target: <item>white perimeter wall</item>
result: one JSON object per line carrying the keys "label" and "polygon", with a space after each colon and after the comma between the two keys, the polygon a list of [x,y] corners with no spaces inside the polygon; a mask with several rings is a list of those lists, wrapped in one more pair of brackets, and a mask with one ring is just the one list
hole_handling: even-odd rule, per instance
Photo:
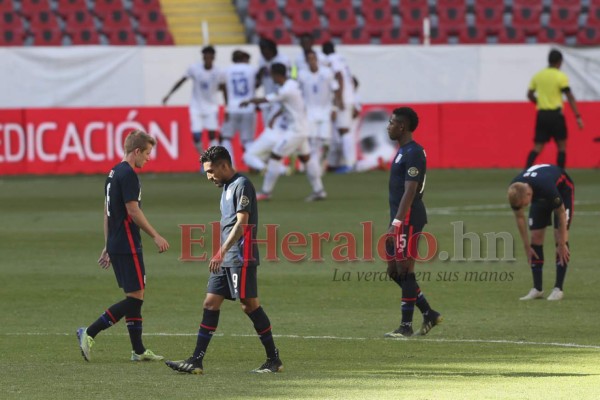
{"label": "white perimeter wall", "polygon": [[[0,108],[126,106],[145,106],[159,105],[163,96],[183,74],[189,64],[200,61],[199,47],[127,47],[81,46],[53,48],[0,48]],[[524,101],[529,81],[532,75],[547,64],[547,55],[551,46],[543,45],[455,46],[338,46],[337,51],[345,56],[353,72],[361,82],[360,93],[361,100],[366,103],[463,102],[480,101]],[[600,48],[576,49],[560,47],[565,57],[563,69],[570,77],[572,90],[578,100],[600,100]],[[258,46],[217,46],[217,66],[229,65],[232,51],[238,47],[252,53],[252,62],[257,64],[259,57]],[[186,105],[189,99],[192,85],[187,83],[171,98],[170,105]],[[280,51],[294,60],[300,50],[298,46],[281,46]]]}

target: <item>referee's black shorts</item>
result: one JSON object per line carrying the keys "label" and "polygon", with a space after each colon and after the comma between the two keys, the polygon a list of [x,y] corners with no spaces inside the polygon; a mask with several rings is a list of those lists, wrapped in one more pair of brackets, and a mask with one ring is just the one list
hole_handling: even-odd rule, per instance
{"label": "referee's black shorts", "polygon": [[536,119],[534,143],[546,143],[553,139],[556,141],[567,139],[567,130],[565,118],[561,108],[556,110],[538,110]]}

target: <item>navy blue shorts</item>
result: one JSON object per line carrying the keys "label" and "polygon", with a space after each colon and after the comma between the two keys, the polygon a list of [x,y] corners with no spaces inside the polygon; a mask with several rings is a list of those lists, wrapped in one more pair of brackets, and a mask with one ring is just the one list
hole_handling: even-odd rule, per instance
{"label": "navy blue shorts", "polygon": [[[552,225],[553,214],[554,210],[553,206],[546,202],[538,201],[532,203],[529,210],[529,228],[532,230],[544,229],[548,226]],[[574,184],[570,177],[564,172],[559,181],[558,189],[565,208],[567,224],[567,228],[569,230],[574,211]],[[554,218],[554,228],[558,228],[558,222],[556,218]]]}
{"label": "navy blue shorts", "polygon": [[146,281],[145,270],[142,253],[138,253],[136,254],[109,254],[117,282],[119,287],[123,289],[125,293],[133,292],[144,289]]}
{"label": "navy blue shorts", "polygon": [[220,295],[229,300],[252,298],[258,297],[257,288],[257,266],[248,266],[244,267],[221,267],[218,273],[210,273],[207,289],[208,293]]}
{"label": "navy blue shorts", "polygon": [[418,242],[424,227],[427,221],[426,213],[424,207],[413,207],[409,212],[399,231],[395,234],[394,246],[386,245],[386,252],[389,257],[393,257],[398,261],[418,258]]}

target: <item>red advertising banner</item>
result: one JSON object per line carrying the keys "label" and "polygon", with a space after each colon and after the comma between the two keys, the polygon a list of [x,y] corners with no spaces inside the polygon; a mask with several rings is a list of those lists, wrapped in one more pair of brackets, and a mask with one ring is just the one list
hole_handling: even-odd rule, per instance
{"label": "red advertising banner", "polygon": [[[80,174],[105,173],[123,158],[123,140],[132,129],[142,129],[157,139],[157,145],[152,154],[152,160],[144,167],[144,172],[193,172],[199,169],[198,156],[190,134],[188,111],[186,107],[125,107],[115,108],[50,109],[0,110],[0,175],[39,174]],[[535,116],[534,106],[527,103],[447,103],[413,105],[421,120],[414,136],[426,149],[429,168],[507,168],[522,167],[532,145]],[[357,141],[360,155],[359,164],[363,170],[374,167],[382,160],[387,163],[395,154],[395,144],[387,139],[386,126],[390,113],[396,105],[372,105],[365,105],[357,123]],[[570,109],[565,110],[569,131],[567,164],[569,168],[594,168],[600,166],[600,119],[592,117],[600,113],[600,102],[580,102],[579,107],[586,125],[583,131],[578,130]],[[548,145],[537,161],[554,163],[556,151],[553,143]],[[246,169],[240,159],[241,151],[236,151],[236,166],[242,170]],[[234,149],[241,149],[236,140]]]}

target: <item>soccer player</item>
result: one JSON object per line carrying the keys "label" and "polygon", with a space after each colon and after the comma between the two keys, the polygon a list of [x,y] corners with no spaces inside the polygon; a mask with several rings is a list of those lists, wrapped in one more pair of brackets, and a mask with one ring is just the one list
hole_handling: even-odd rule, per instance
{"label": "soccer player", "polygon": [[419,122],[418,116],[412,108],[402,107],[394,110],[389,122],[387,130],[391,140],[397,141],[400,147],[392,164],[389,183],[390,225],[386,245],[388,256],[387,274],[400,286],[402,294],[401,305],[401,322],[399,328],[384,335],[385,337],[400,338],[413,336],[412,320],[415,303],[424,316],[420,330],[414,335],[425,335],[435,326],[443,321],[442,315],[431,308],[417,283],[414,271],[419,235],[427,221],[425,205],[422,200],[426,178],[426,156],[423,147],[412,139]]}
{"label": "soccer player", "polygon": [[307,58],[307,53],[312,52],[317,56],[318,64],[322,66],[327,66],[329,62],[327,58],[323,52],[313,49],[314,43],[314,38],[312,34],[308,32],[299,35],[299,43],[301,50],[298,54],[294,62],[294,65],[298,73],[301,71],[309,69],[309,64]]}
{"label": "soccer player", "polygon": [[189,107],[189,112],[193,139],[198,152],[202,154],[202,145],[201,136],[203,129],[207,130],[210,143],[212,145],[216,144],[219,129],[218,122],[218,113],[219,107],[218,92],[223,82],[223,77],[222,72],[218,68],[214,66],[215,50],[213,46],[206,46],[202,50],[203,61],[190,65],[184,76],[177,82],[163,99],[163,105],[166,105],[171,95],[188,79],[193,79],[193,88],[191,101]]}
{"label": "soccer player", "polygon": [[[327,196],[322,183],[319,160],[314,157],[310,157],[310,146],[308,142],[308,130],[305,106],[298,82],[287,77],[287,69],[285,65],[277,63],[271,66],[271,74],[276,84],[281,85],[276,93],[272,93],[260,98],[254,98],[241,104],[243,107],[251,104],[274,103],[280,103],[281,118],[284,118],[285,124],[279,127],[284,130],[272,143],[274,144],[267,165],[261,193],[257,195],[258,200],[269,200],[278,178],[281,174],[282,159],[294,153],[298,153],[298,157],[306,166],[306,174],[313,191],[305,200],[310,201],[324,200]],[[262,142],[259,137],[255,143],[257,147],[262,147]],[[249,154],[255,154],[255,145],[248,149]]]}
{"label": "soccer player", "polygon": [[[271,94],[276,93],[277,89],[277,84],[271,74],[271,66],[276,63],[283,64],[286,68],[286,76],[288,75],[290,67],[290,61],[286,56],[278,52],[277,44],[272,40],[265,38],[261,38],[259,42],[259,47],[261,55],[261,58],[259,62],[259,82],[263,88],[265,96]],[[281,109],[276,105],[269,103],[263,103],[261,106],[263,125],[267,126],[272,119],[274,115]]]}
{"label": "soccer player", "polygon": [[106,270],[112,264],[118,285],[125,293],[125,299],[111,306],[93,323],[88,328],[82,327],[76,331],[82,355],[86,361],[91,361],[90,350],[98,333],[109,328],[125,317],[132,347],[131,361],[146,361],[163,360],[162,356],[157,355],[145,347],[142,341],[142,319],[141,310],[143,303],[146,280],[140,233],[140,228],[152,238],[160,253],[169,250],[169,244],[150,224],[141,209],[141,184],[134,169],[143,167],[149,159],[153,147],[156,143],[155,139],[144,132],[137,130],[127,136],[124,144],[125,156],[122,162],[113,167],[105,181],[104,229],[105,245],[97,263]]}
{"label": "soccer player", "polygon": [[226,148],[231,155],[234,155],[232,147],[231,141],[235,133],[239,132],[242,145],[244,149],[253,141],[256,122],[256,115],[254,109],[246,107],[240,107],[240,103],[254,97],[256,86],[256,76],[258,72],[257,68],[249,65],[250,55],[242,50],[235,50],[232,55],[233,64],[225,70],[225,83],[226,93],[225,100],[226,106],[225,121],[222,131],[222,140],[221,145]]}
{"label": "soccer player", "polygon": [[307,111],[309,130],[309,141],[311,149],[311,158],[315,157],[319,164],[319,170],[322,175],[320,165],[323,158],[325,149],[328,147],[331,140],[332,129],[331,118],[334,96],[339,87],[338,83],[333,74],[332,70],[327,67],[320,66],[317,55],[314,51],[310,50],[306,53],[309,68],[298,71],[298,79],[302,92]]}
{"label": "soccer player", "polygon": [[[546,227],[552,224],[552,214],[554,218],[554,234],[556,246],[556,278],[554,287],[547,300],[555,301],[563,299],[563,285],[570,256],[568,244],[568,232],[573,214],[574,198],[574,185],[572,180],[561,168],[547,164],[532,166],[514,178],[508,190],[508,200],[514,212],[518,229],[523,243],[528,262],[531,267],[534,287],[521,300],[531,300],[543,297],[542,282],[542,272],[544,261],[544,255],[543,246]],[[531,239],[527,236],[527,225],[524,210],[529,205],[529,215],[528,220]]]}
{"label": "soccer player", "polygon": [[566,149],[567,129],[563,111],[562,93],[566,96],[577,120],[578,128],[583,129],[583,121],[579,113],[575,99],[570,89],[567,75],[560,70],[563,58],[561,51],[554,49],[549,52],[548,58],[549,66],[535,74],[530,83],[527,98],[536,105],[537,113],[535,128],[534,147],[528,155],[526,168],[531,167],[547,142],[554,138],[558,149],[557,165],[564,169],[566,162]]}
{"label": "soccer player", "polygon": [[165,361],[168,366],[176,371],[193,374],[203,374],[203,361],[207,348],[218,325],[221,305],[225,299],[232,300],[239,299],[243,310],[251,320],[258,335],[266,351],[267,361],[252,372],[269,373],[282,371],[283,367],[278,350],[275,346],[270,322],[258,299],[257,282],[257,267],[259,263],[258,247],[256,241],[258,218],[258,210],[255,190],[250,180],[236,172],[232,165],[230,155],[223,146],[212,146],[200,157],[208,179],[218,187],[223,189],[220,203],[221,213],[221,241],[218,253],[214,255],[209,264],[210,275],[204,305],[204,312],[198,333],[196,347],[192,356],[183,361]]}

